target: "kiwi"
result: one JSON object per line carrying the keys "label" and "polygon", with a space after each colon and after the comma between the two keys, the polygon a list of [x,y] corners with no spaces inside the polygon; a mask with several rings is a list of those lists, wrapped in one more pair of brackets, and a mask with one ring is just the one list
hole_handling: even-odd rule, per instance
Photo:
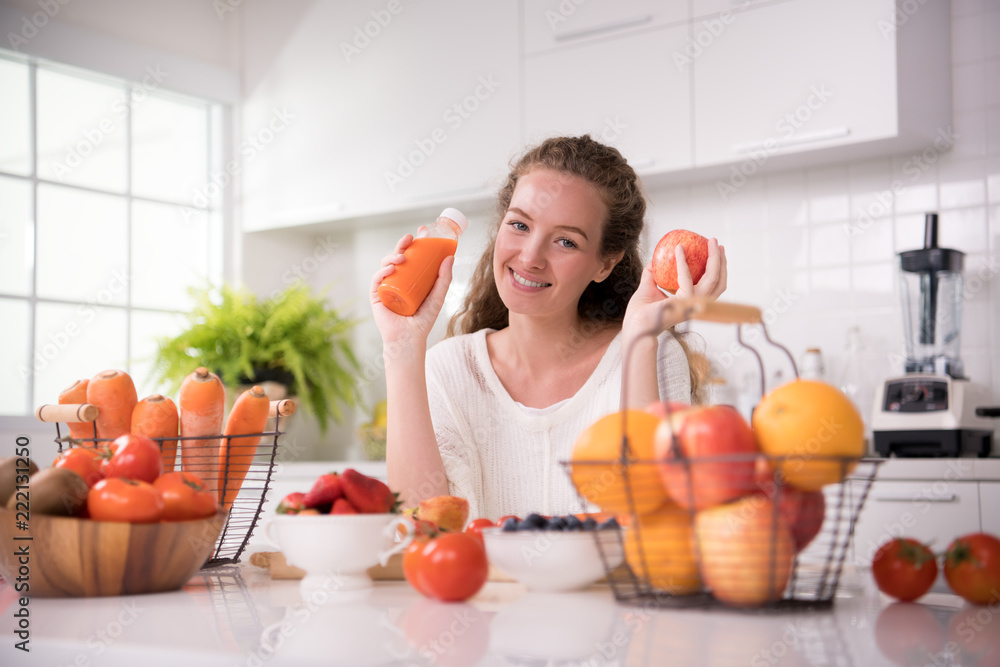
{"label": "kiwi", "polygon": [[[28,486],[30,510],[32,514],[38,514],[62,516],[79,516],[84,513],[89,489],[81,476],[66,468],[46,468],[30,478]],[[13,495],[7,502],[8,509],[15,509],[17,496]]]}
{"label": "kiwi", "polygon": [[[24,459],[22,457],[9,457],[0,459],[0,506],[6,506],[9,499],[13,496],[16,489],[18,474],[23,474],[23,472],[19,473],[17,465],[18,458]],[[28,459],[28,473],[29,477],[37,473],[39,469],[34,462]]]}

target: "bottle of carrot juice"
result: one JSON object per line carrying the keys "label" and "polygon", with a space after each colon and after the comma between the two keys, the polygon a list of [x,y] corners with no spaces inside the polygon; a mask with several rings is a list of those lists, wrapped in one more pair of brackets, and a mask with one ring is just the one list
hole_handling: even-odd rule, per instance
{"label": "bottle of carrot juice", "polygon": [[468,225],[466,217],[455,208],[446,208],[433,224],[426,226],[414,239],[404,252],[405,261],[395,267],[395,271],[384,279],[377,289],[380,300],[385,306],[396,313],[405,316],[413,315],[422,303],[433,286],[441,263],[446,257],[455,254],[459,237]]}

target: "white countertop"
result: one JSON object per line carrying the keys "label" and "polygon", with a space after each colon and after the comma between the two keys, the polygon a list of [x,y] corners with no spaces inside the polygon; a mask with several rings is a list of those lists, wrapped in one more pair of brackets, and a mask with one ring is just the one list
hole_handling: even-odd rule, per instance
{"label": "white countertop", "polygon": [[[0,582],[0,665],[106,667],[121,665],[243,666],[298,665],[398,665],[403,666],[554,665],[709,665],[713,666],[828,665],[870,667],[895,664],[970,665],[996,664],[1000,657],[1000,633],[992,622],[1000,608],[1000,599],[990,607],[967,607],[957,596],[931,592],[918,604],[894,604],[876,591],[868,571],[855,572],[846,566],[833,609],[791,612],[745,612],[721,608],[706,610],[656,609],[616,602],[612,589],[602,584],[581,592],[558,594],[529,593],[519,584],[491,582],[469,602],[446,604],[426,600],[403,582],[378,582],[368,591],[304,598],[296,581],[271,581],[266,572],[247,564],[251,552],[272,549],[259,525],[242,558],[244,563],[199,571],[181,591],[151,595],[107,598],[30,600],[30,654],[15,650],[15,612],[20,606],[12,589]],[[384,462],[303,463],[285,464],[276,469],[261,524],[287,492],[306,491],[320,473],[352,467],[370,475],[384,478]],[[901,475],[942,473],[945,462],[923,463],[922,470],[900,470]],[[971,659],[990,650],[992,662]],[[884,465],[881,474],[897,465]]]}
{"label": "white countertop", "polygon": [[456,665],[715,665],[830,665],[868,667],[893,664],[907,650],[919,659],[908,664],[974,664],[956,649],[980,650],[987,643],[1000,656],[1000,635],[987,623],[982,633],[962,632],[962,619],[997,613],[997,608],[963,608],[960,599],[950,595],[930,594],[919,604],[892,604],[870,586],[868,575],[847,576],[832,609],[791,613],[767,613],[726,610],[664,610],[617,604],[609,587],[595,586],[583,592],[555,594],[528,593],[520,584],[492,582],[467,603],[440,603],[423,598],[403,582],[377,582],[371,590],[303,599],[297,581],[271,581],[263,570],[245,564],[200,571],[182,591],[144,596],[30,601],[30,654],[14,650],[11,615],[18,606],[10,589],[0,589],[0,665],[53,666],[181,665],[188,667],[231,665]]}

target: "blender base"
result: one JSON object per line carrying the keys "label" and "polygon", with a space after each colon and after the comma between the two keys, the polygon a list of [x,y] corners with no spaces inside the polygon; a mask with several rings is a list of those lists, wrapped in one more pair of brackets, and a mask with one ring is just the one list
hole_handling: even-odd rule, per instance
{"label": "blender base", "polygon": [[991,454],[993,432],[989,430],[963,429],[949,430],[909,430],[873,431],[874,450],[878,455],[887,458],[893,456],[904,458],[935,458],[971,456],[985,458]]}

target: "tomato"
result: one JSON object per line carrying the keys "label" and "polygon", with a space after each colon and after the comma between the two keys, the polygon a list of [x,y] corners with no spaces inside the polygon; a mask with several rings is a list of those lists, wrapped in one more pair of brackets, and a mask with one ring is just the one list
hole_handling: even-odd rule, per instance
{"label": "tomato", "polygon": [[147,437],[133,434],[125,434],[116,439],[112,445],[118,445],[106,466],[105,477],[118,477],[142,481],[152,484],[162,472],[162,457],[158,446],[153,440]]}
{"label": "tomato", "polygon": [[97,451],[98,451],[100,458],[100,472],[104,477],[108,477],[107,471],[111,459],[119,446],[114,442],[102,444]]}
{"label": "tomato", "polygon": [[496,521],[495,525],[501,528],[506,520],[511,518],[516,519],[520,521],[519,517],[515,515],[505,515]]}
{"label": "tomato", "polygon": [[411,585],[425,596],[443,601],[462,601],[476,594],[486,582],[489,568],[485,550],[481,543],[481,538],[471,533],[443,533],[433,539],[417,539],[406,548],[403,560],[404,576]]}
{"label": "tomato", "polygon": [[879,548],[872,561],[872,572],[879,590],[888,595],[903,601],[913,601],[924,595],[932,586],[937,576],[938,568],[934,554],[926,545],[909,538],[898,538],[890,541]]}
{"label": "tomato", "polygon": [[481,533],[482,529],[487,528],[494,527],[495,524],[490,519],[484,518],[477,518],[470,522],[464,532],[476,535],[482,544],[484,542]]}
{"label": "tomato", "polygon": [[973,604],[985,605],[1000,596],[1000,539],[985,533],[973,533],[958,538],[949,545],[944,557],[944,575],[949,585],[954,592]]}
{"label": "tomato", "polygon": [[160,521],[164,511],[164,502],[159,491],[151,484],[142,481],[120,478],[108,478],[97,482],[88,494],[87,506],[91,519],[99,521],[114,521],[136,523],[151,523]]}
{"label": "tomato", "polygon": [[192,473],[176,471],[164,474],[157,478],[153,483],[154,488],[158,490],[163,498],[164,508],[162,521],[183,521],[204,518],[214,515],[218,509],[217,494],[211,491],[207,490],[201,478]]}
{"label": "tomato", "polygon": [[53,461],[53,467],[64,467],[74,471],[91,487],[105,477],[101,472],[102,460],[100,453],[96,450],[80,447],[72,447],[60,453]]}

